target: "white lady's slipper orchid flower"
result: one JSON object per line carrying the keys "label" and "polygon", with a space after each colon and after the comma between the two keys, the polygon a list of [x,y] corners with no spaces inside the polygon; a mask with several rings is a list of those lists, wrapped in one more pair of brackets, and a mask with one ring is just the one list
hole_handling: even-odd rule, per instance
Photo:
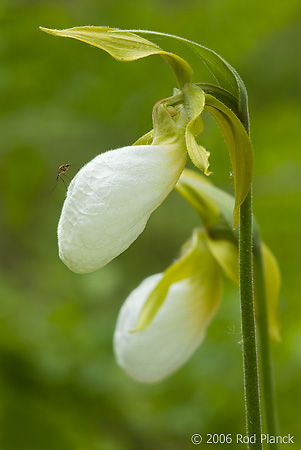
{"label": "white lady's slipper orchid flower", "polygon": [[63,262],[73,271],[77,273],[88,273],[104,266],[129,247],[144,229],[150,215],[162,202],[175,186],[185,166],[187,155],[184,134],[183,122],[186,118],[185,111],[177,121],[172,118],[163,100],[154,106],[153,113],[154,134],[151,145],[137,145],[125,147],[109,151],[97,156],[83,167],[71,182],[69,186],[59,222],[58,231],[59,255]]}
{"label": "white lady's slipper orchid flower", "polygon": [[186,151],[179,145],[146,145],[126,147],[106,152],[94,158],[81,169],[70,184],[62,211],[58,227],[59,254],[64,263],[73,271],[79,273],[87,273],[104,266],[130,246],[144,229],[150,215],[162,202],[174,187],[185,165],[186,157]]}
{"label": "white lady's slipper orchid flower", "polygon": [[[117,360],[126,373],[137,381],[149,383],[158,382],[171,374],[183,365],[190,357],[203,340],[208,326],[218,307],[221,298],[222,286],[221,270],[209,251],[201,235],[199,235],[196,244],[175,263],[162,274],[156,274],[145,279],[129,296],[122,307],[118,318],[114,336],[114,348]],[[161,291],[165,292],[166,284],[168,285],[166,295],[161,306],[157,309],[156,298],[153,307],[156,311],[155,315],[147,308],[152,320],[144,328],[138,331],[133,331],[138,325],[141,314],[152,294],[161,284]]]}

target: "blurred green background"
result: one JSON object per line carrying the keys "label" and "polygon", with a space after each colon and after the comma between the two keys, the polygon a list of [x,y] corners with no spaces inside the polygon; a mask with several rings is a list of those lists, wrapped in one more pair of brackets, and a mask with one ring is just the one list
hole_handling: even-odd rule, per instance
{"label": "blurred green background", "polygon": [[[112,348],[112,337],[119,308],[131,290],[146,276],[163,270],[177,254],[180,246],[199,223],[197,216],[177,193],[173,193],[152,216],[145,231],[131,248],[103,269],[88,275],[73,275],[59,259],[57,253],[56,228],[65,194],[65,186],[60,182],[53,191],[58,166],[68,162],[72,165],[72,177],[83,164],[102,151],[130,144],[151,128],[151,108],[156,101],[170,95],[175,84],[172,72],[162,59],[155,57],[131,63],[116,62],[104,52],[75,41],[53,37],[39,31],[38,27],[63,28],[82,25],[105,25],[114,27],[151,29],[176,34],[201,43],[217,51],[239,71],[247,86],[250,100],[251,130],[256,157],[254,188],[254,208],[264,239],[278,258],[282,273],[281,316],[283,341],[273,347],[281,435],[296,435],[295,449],[301,448],[300,426],[301,322],[300,284],[301,260],[300,225],[301,221],[300,82],[300,0],[258,0],[130,0],[0,0],[0,240],[1,252],[0,275],[0,450],[164,450],[193,448],[190,438],[193,433],[244,433],[244,416],[238,292],[229,281],[225,281],[223,302],[204,342],[187,365],[169,379],[157,385],[140,385],[127,378],[115,363]],[[213,120],[207,117],[202,142],[211,153],[211,181],[232,193],[231,167],[223,139]],[[156,43],[187,58],[195,68],[195,81],[213,81],[193,51],[158,38]]]}

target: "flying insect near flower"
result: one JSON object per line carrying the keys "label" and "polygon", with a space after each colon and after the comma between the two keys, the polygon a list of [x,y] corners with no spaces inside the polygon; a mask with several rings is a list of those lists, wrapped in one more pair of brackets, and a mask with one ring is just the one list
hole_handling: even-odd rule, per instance
{"label": "flying insect near flower", "polygon": [[71,181],[67,175],[66,176],[66,172],[71,168],[71,165],[69,164],[63,164],[59,166],[56,178],[56,183],[53,188],[51,192],[54,190],[57,185],[57,183],[60,179],[64,184],[66,189],[67,189],[67,186],[63,177],[65,177],[70,181]]}
{"label": "flying insect near flower", "polygon": [[61,179],[65,185],[65,180],[61,177],[64,176],[68,179],[69,179],[67,175],[66,176],[66,172],[70,169],[71,165],[69,164],[64,164],[60,166],[57,173],[56,181],[60,181],[58,180]]}

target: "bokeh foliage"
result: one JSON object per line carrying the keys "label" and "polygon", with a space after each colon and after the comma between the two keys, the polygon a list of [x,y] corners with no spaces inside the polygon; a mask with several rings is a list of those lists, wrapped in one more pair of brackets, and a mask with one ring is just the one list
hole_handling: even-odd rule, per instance
{"label": "bokeh foliage", "polygon": [[[74,275],[59,260],[57,254],[56,227],[65,193],[64,185],[60,182],[53,191],[58,166],[68,161],[72,166],[71,176],[87,161],[102,151],[130,144],[151,128],[151,108],[156,101],[170,95],[175,84],[171,70],[158,56],[132,63],[118,63],[102,52],[79,42],[51,37],[39,31],[38,26],[61,28],[83,25],[107,25],[112,27],[153,29],[182,36],[212,48],[228,60],[241,74],[250,93],[251,134],[255,151],[254,208],[265,240],[279,260],[283,281],[281,301],[282,342],[273,347],[281,434],[297,434],[300,429],[301,318],[300,293],[301,251],[300,228],[301,219],[300,88],[300,0],[275,1],[247,0],[189,0],[185,2],[165,0],[104,0],[72,1],[0,0],[0,249],[0,361],[1,365],[0,450],[139,450],[153,449],[164,450],[189,448],[192,433],[244,433],[244,419],[238,294],[230,282],[226,282],[222,307],[208,331],[207,339],[188,364],[170,379],[153,386],[136,384],[127,378],[116,365],[112,351],[112,336],[119,307],[129,292],[146,276],[163,270],[173,259],[193,227],[199,225],[197,216],[175,192],[152,216],[145,232],[130,249],[102,270],[86,275]],[[213,121],[207,116],[202,143],[211,153],[212,182],[232,193],[231,168],[224,142]],[[158,38],[157,43],[168,50],[178,52],[197,67],[195,81],[213,81],[191,50]]]}

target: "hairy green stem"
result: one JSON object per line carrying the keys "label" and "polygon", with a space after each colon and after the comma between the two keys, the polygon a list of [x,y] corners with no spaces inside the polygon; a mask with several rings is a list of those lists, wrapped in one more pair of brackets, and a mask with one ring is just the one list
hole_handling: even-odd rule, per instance
{"label": "hairy green stem", "polygon": [[[255,287],[257,311],[257,318],[259,333],[260,355],[261,366],[262,388],[264,411],[266,430],[267,433],[274,436],[278,435],[278,427],[276,411],[272,362],[268,329],[268,324],[266,298],[266,294],[264,276],[264,271],[262,250],[259,239],[257,245],[254,245],[254,262],[255,278],[256,282]],[[276,450],[281,447],[277,444],[270,444],[270,447]]]}
{"label": "hairy green stem", "polygon": [[256,442],[248,444],[248,450],[262,450],[261,437],[261,426],[260,401],[256,342],[254,300],[253,289],[252,239],[252,192],[251,189],[240,209],[239,255],[240,285],[241,314],[242,344],[244,375],[244,388],[246,417],[247,435],[251,437],[255,435]]}

